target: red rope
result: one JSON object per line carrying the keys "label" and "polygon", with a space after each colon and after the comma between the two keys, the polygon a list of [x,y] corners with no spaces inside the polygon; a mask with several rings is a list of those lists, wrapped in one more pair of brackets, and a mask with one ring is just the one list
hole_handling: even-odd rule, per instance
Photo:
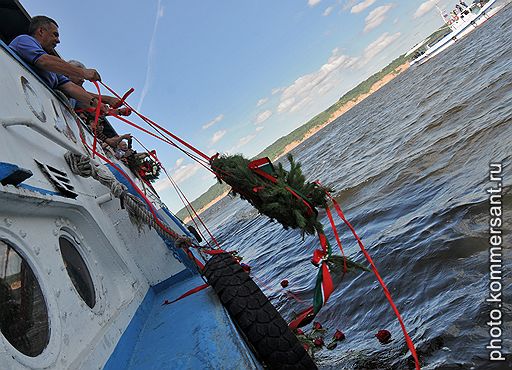
{"label": "red rope", "polygon": [[[142,119],[151,126],[154,125],[161,129],[186,146],[191,149],[196,153],[209,160],[211,158],[206,156],[201,152],[194,148],[189,144],[185,142],[165,129],[141,114],[130,106],[125,100],[127,96],[133,92],[131,88],[122,98],[112,89],[102,82],[103,87],[104,86],[117,97],[129,108],[133,111]],[[164,142],[181,150],[208,170],[214,172],[213,170],[189,153],[180,148],[174,143],[166,137],[161,137],[151,132],[123,117],[113,113],[112,116]],[[166,170],[156,156],[154,157],[162,167],[168,178],[180,197],[184,197],[189,207],[184,203],[188,211],[188,207],[193,211],[196,217],[200,222],[208,233],[212,241],[213,241],[219,249],[220,245],[216,239],[199,216],[188,200],[185,195],[173,180],[171,179]],[[101,93],[97,85],[98,93],[101,99]],[[195,221],[191,214],[191,219]],[[140,141],[138,142],[144,147]],[[152,155],[150,151],[147,152]]]}
{"label": "red rope", "polygon": [[329,220],[338,245],[340,249],[341,253],[343,257],[344,267],[343,273],[345,274],[347,272],[347,268],[346,259],[339,236],[338,231],[336,227],[329,207],[327,205],[326,209]]}
{"label": "red rope", "polygon": [[134,92],[134,88],[132,87],[123,95],[119,102],[112,107],[113,108],[117,108],[125,104],[125,100],[127,99],[130,94]]}
{"label": "red rope", "polygon": [[397,318],[399,322],[405,338],[408,347],[415,362],[416,369],[419,370],[420,366],[417,354],[413,343],[406,329],[405,325],[399,312],[385,283],[381,277],[371,257],[365,248],[363,244],[352,225],[350,223],[345,217],[339,205],[333,197],[328,193],[327,194],[332,201],[337,212],[340,217],[350,230],[356,239],[360,248],[367,260],[370,264],[373,271],[383,290],[385,295]]}
{"label": "red rope", "polygon": [[127,119],[116,114],[112,114],[112,116],[133,127],[170,145],[176,148],[181,151],[192,159],[194,160],[209,171],[215,174],[215,172],[198,158],[192,154],[181,148],[176,144],[169,139],[168,138],[159,136]]}
{"label": "red rope", "polygon": [[95,86],[97,90],[98,94],[98,101],[95,112],[95,116],[94,121],[92,125],[92,128],[94,135],[92,153],[94,158],[96,154],[97,138],[97,127],[99,119],[101,106],[102,102],[100,88],[97,82],[95,81],[91,81]]}
{"label": "red rope", "polygon": [[[142,191],[124,171],[117,166],[111,161],[109,159],[98,152],[97,154],[99,158],[109,164],[115,169],[132,185],[135,190],[142,198],[147,205],[157,225],[174,238],[178,238],[179,236],[177,233],[170,229],[160,221],[156,214],[152,203],[148,200],[146,196]],[[204,266],[186,247],[184,250],[200,269],[204,269]],[[80,130],[80,137],[83,144],[86,148],[94,150],[87,143]],[[99,94],[99,101],[101,101],[101,93],[99,90],[99,86],[97,86]],[[81,123],[77,122],[77,126]]]}
{"label": "red rope", "polygon": [[[327,193],[332,201],[339,216],[350,229],[357,241],[363,253],[370,264],[374,273],[383,289],[386,297],[397,317],[403,332],[409,349],[415,361],[416,369],[420,369],[418,358],[412,340],[408,334],[400,314],[391,297],[391,295],[385,283],[381,277],[374,263],[351,224],[345,218],[341,209],[335,200]],[[124,104],[131,109],[143,120],[155,129],[161,130],[204,159],[210,162],[211,158],[188,143],[140,113],[129,105],[124,100]],[[152,206],[145,196],[129,177],[125,176],[147,203],[158,225],[167,231],[168,230],[158,219],[155,214]],[[290,323],[290,328],[295,323],[298,325],[307,315],[311,313],[312,307],[300,314],[298,318]],[[99,110],[101,102],[101,96],[98,84],[94,82],[98,90],[99,99],[94,126],[94,131],[99,115]],[[157,136],[142,128],[117,115],[113,116],[156,137]],[[114,167],[119,170],[112,162],[98,153],[98,156]],[[105,87],[117,97],[123,100],[118,94],[105,84],[101,82]],[[339,236],[336,231],[334,231],[336,239],[344,256]],[[93,152],[93,157],[96,152],[96,131],[95,134]],[[295,194],[294,190],[288,189],[293,195],[300,199],[303,198]],[[332,226],[335,223],[331,220],[332,216],[329,209],[328,213]],[[210,254],[216,254],[220,250],[207,252]],[[169,144],[176,146],[176,144],[164,139]],[[344,271],[346,271],[346,262],[344,259]],[[310,208],[308,203],[303,200],[306,206]],[[192,254],[192,256],[195,260],[200,263]],[[86,146],[85,140],[82,140]],[[186,251],[191,254],[188,250]]]}
{"label": "red rope", "polygon": [[193,211],[196,217],[200,222],[207,232],[212,240],[219,249],[220,245],[215,238],[206,225],[200,217],[186,196],[176,183],[171,177],[161,162],[153,151],[149,151],[140,141],[135,138],[135,139],[146,151],[156,162],[158,162],[172,185],[175,189],[183,203],[196,227],[198,231],[204,240],[207,240],[201,232],[198,226],[189,210],[189,207]]}
{"label": "red rope", "polygon": [[[128,104],[129,103],[123,102],[128,107],[147,123],[158,128],[163,131],[168,135],[182,144],[209,162],[211,158],[193,146],[156,123],[140,113]],[[101,84],[117,97],[121,99],[121,97],[113,90],[108,86],[105,83],[101,82]]]}

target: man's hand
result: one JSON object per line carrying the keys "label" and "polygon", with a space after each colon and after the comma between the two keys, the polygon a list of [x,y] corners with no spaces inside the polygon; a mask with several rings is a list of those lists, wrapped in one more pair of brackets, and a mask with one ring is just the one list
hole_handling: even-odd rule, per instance
{"label": "man's hand", "polygon": [[107,115],[110,110],[109,106],[107,104],[103,104],[102,102],[100,109],[100,114],[103,115]]}
{"label": "man's hand", "polygon": [[115,97],[107,96],[102,96],[102,101],[114,108],[119,107],[117,106],[121,105],[121,100]]}
{"label": "man's hand", "polygon": [[83,75],[81,76],[85,79],[91,81],[101,81],[101,77],[98,72],[94,69],[81,69]]}

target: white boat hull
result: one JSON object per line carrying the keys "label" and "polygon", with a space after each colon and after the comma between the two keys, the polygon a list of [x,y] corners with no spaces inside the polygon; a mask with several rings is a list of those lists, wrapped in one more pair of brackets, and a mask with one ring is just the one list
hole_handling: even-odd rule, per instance
{"label": "white boat hull", "polygon": [[444,37],[431,47],[426,50],[422,55],[410,61],[410,66],[417,66],[422,64],[446,50],[480,26],[488,20],[502,8],[493,7],[496,0],[491,0],[481,9],[479,13],[473,16],[468,16],[463,20],[459,20],[453,31]]}

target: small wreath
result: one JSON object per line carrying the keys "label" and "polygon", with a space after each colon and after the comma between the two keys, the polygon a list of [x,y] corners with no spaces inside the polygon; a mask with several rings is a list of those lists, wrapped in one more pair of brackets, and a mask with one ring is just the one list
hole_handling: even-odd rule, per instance
{"label": "small wreath", "polygon": [[142,158],[138,153],[134,153],[128,157],[128,165],[131,170],[137,175],[144,180],[151,182],[155,182],[159,178],[161,169],[161,164],[149,157]]}

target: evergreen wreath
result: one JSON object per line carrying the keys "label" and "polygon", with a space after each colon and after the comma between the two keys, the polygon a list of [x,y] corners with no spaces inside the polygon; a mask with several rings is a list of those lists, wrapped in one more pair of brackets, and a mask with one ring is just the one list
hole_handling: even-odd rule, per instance
{"label": "evergreen wreath", "polygon": [[[302,172],[301,163],[295,162],[292,155],[288,154],[287,158],[290,164],[289,172],[279,162],[276,167],[271,166],[265,170],[276,179],[275,183],[257,174],[249,167],[250,161],[241,155],[223,156],[214,157],[211,162],[211,166],[220,182],[224,181],[231,186],[231,193],[245,199],[261,213],[282,224],[285,229],[292,228],[301,229],[303,234],[313,235],[317,232],[323,232],[323,227],[317,218],[317,208],[327,208],[327,197],[326,192],[332,192],[332,189],[320,185],[314,182],[307,182]],[[311,209],[300,199],[293,195],[292,191],[309,203]]]}
{"label": "evergreen wreath", "polygon": [[138,153],[134,153],[128,157],[128,166],[135,174],[139,176],[143,179],[147,181],[154,182],[159,178],[160,174],[161,167],[159,163],[151,158],[146,156],[145,158]]}

